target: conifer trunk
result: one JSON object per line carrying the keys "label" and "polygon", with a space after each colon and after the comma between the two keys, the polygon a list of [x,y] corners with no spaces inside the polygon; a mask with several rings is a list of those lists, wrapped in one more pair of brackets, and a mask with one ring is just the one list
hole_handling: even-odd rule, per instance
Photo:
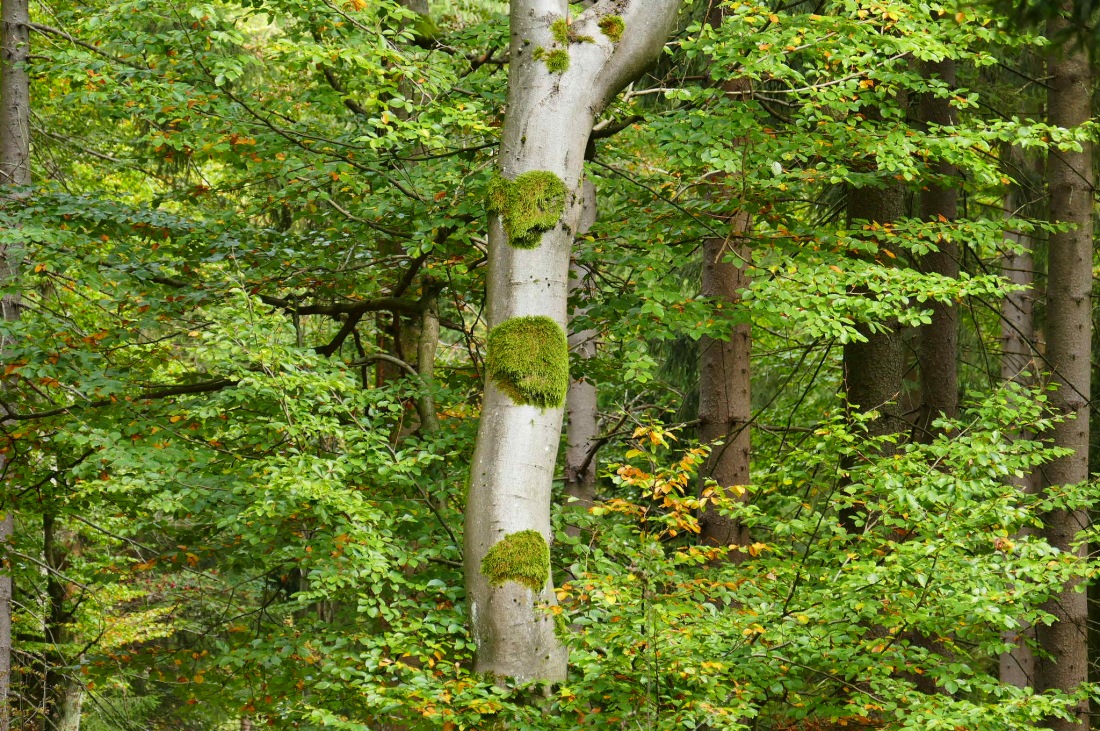
{"label": "conifer trunk", "polygon": [[[30,184],[30,119],[29,85],[26,67],[29,50],[29,13],[28,0],[0,0],[0,187],[22,187]],[[0,486],[0,539],[0,731],[9,731],[11,723],[10,682],[12,665],[11,656],[12,582],[6,547],[11,540],[14,527],[14,506],[9,497],[15,493],[9,486]],[[19,253],[9,250],[0,252],[0,283],[9,284],[18,276],[17,263]],[[19,318],[18,298],[4,297],[0,306],[5,321]],[[6,474],[4,457],[0,455],[0,474]],[[0,340],[0,356],[3,352],[5,343]]]}
{"label": "conifer trunk", "polygon": [[565,676],[566,655],[546,606],[555,602],[549,570],[550,498],[568,383],[568,347],[565,334],[570,250],[580,211],[584,153],[595,118],[621,89],[658,56],[675,20],[680,0],[603,0],[571,21],[567,0],[512,0],[508,105],[499,159],[499,178],[492,187],[486,207],[491,209],[489,240],[487,376],[466,512],[464,565],[471,626],[477,648],[476,671],[527,680],[558,681]]}
{"label": "conifer trunk", "polygon": [[[704,476],[711,478],[722,488],[748,485],[751,447],[749,424],[751,417],[751,327],[747,322],[733,326],[728,340],[701,337],[699,361],[699,436],[702,443],[714,445],[703,470]],[[746,265],[750,252],[741,241],[749,226],[747,215],[738,212],[731,223],[730,239],[712,238],[703,242],[702,295],[728,308],[735,307],[740,300],[740,292],[749,286]],[[700,518],[700,539],[704,545],[714,546],[745,545],[749,542],[745,526],[709,507]],[[739,551],[729,555],[734,559],[744,556]]]}
{"label": "conifer trunk", "polygon": [[[903,339],[895,320],[884,324],[890,329],[873,333],[861,327],[867,341],[846,343],[843,349],[843,368],[844,386],[848,403],[862,411],[878,410],[881,416],[869,425],[869,435],[874,436],[901,433],[905,426],[897,403],[903,387],[904,360]],[[850,190],[848,198],[848,217],[850,221],[860,219],[879,224],[891,223],[901,217],[904,211],[904,190],[897,184],[877,189]]]}
{"label": "conifer trunk", "polygon": [[[704,444],[711,445],[712,451],[702,469],[702,476],[714,480],[720,488],[749,485],[750,480],[751,436],[751,358],[752,342],[751,323],[745,322],[732,327],[727,340],[702,337],[699,344],[699,439]],[[729,230],[726,236],[706,239],[703,245],[701,268],[701,295],[729,312],[741,301],[741,292],[749,287],[747,268],[751,261],[751,249],[746,240],[752,224],[750,215],[743,210],[735,179],[725,178],[718,195],[727,195],[731,200],[726,203],[733,211],[727,220]],[[708,505],[700,517],[700,542],[708,546],[743,546],[751,543],[746,526]],[[750,85],[747,79],[735,78],[724,83],[724,90],[733,93],[749,91]],[[708,13],[708,23],[717,28],[726,20],[726,7],[712,7]],[[728,553],[730,560],[741,560],[746,554],[740,551]],[[745,146],[745,140],[734,140],[734,146]]]}
{"label": "conifer trunk", "polygon": [[[1074,229],[1050,235],[1047,296],[1047,359],[1057,391],[1050,396],[1053,409],[1071,418],[1053,428],[1049,436],[1056,446],[1073,450],[1072,454],[1048,464],[1043,471],[1044,487],[1081,483],[1088,479],[1091,330],[1093,161],[1091,145],[1085,142],[1080,152],[1050,150],[1047,167],[1051,221],[1072,224]],[[1068,584],[1045,608],[1058,618],[1054,625],[1036,627],[1037,641],[1050,658],[1037,657],[1035,691],[1058,689],[1070,692],[1087,679],[1087,596]],[[1051,56],[1048,66],[1048,122],[1059,127],[1076,128],[1091,117],[1091,74],[1087,49],[1071,40]],[[1042,533],[1051,546],[1065,552],[1085,550],[1072,546],[1077,533],[1087,525],[1088,516],[1084,510],[1057,510],[1044,515]],[[1082,702],[1075,721],[1052,719],[1048,722],[1055,731],[1080,731],[1089,727],[1088,704]],[[1048,37],[1061,38],[1069,24],[1057,17],[1048,23]]]}
{"label": "conifer trunk", "polygon": [[[1032,345],[1035,333],[1033,310],[1034,294],[1032,290],[1034,276],[1031,237],[1011,232],[1006,237],[1011,248],[1002,261],[1002,274],[1008,281],[1025,289],[1009,293],[1002,302],[1001,339],[1002,346],[1001,380],[1028,383],[1031,379],[1024,376],[1025,372],[1035,373],[1037,366]],[[1015,645],[1010,652],[1002,654],[999,659],[999,677],[1001,682],[1019,687],[1030,687],[1034,684],[1035,662],[1034,653],[1024,640],[1034,634],[1032,628],[1022,625],[1016,630],[1005,633],[1005,640]],[[1023,477],[1010,479],[1017,489],[1032,494],[1037,486],[1034,472]],[[1014,196],[1010,195],[1006,197],[1006,215],[1014,210]],[[1012,438],[1033,438],[1032,434],[1015,434]]]}
{"label": "conifer trunk", "polygon": [[[927,441],[934,437],[933,421],[941,416],[951,418],[956,415],[958,400],[957,365],[958,331],[958,312],[955,304],[932,301],[932,322],[921,328],[918,356],[921,378],[921,404],[918,419],[917,438]],[[939,160],[932,170],[943,179],[921,193],[920,214],[922,219],[932,222],[953,222],[957,217],[957,169],[948,162]],[[922,263],[924,271],[955,279],[959,274],[959,246],[951,236],[937,242],[938,251],[924,255]],[[947,127],[955,124],[954,110],[946,98],[926,94],[921,98],[920,113],[924,122]],[[939,79],[953,88],[955,81],[955,65],[952,59],[926,64],[925,77]]]}

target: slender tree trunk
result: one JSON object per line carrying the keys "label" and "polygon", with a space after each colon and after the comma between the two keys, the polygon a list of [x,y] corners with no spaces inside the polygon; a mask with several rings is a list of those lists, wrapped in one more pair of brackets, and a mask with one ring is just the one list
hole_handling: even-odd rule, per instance
{"label": "slender tree trunk", "polygon": [[[597,385],[590,379],[571,379],[566,400],[567,426],[567,444],[565,456],[565,493],[573,508],[585,510],[593,504],[595,498],[596,464],[594,452],[598,429],[598,412]],[[576,331],[571,326],[568,338],[569,350],[581,360],[595,358],[598,333],[591,329]],[[597,218],[596,191],[590,180],[583,183],[583,206],[577,228],[577,235],[586,234]],[[591,287],[590,272],[574,260],[570,266],[569,294],[587,290]],[[576,317],[585,315],[587,307],[579,307],[570,315],[570,323]],[[567,529],[574,535],[578,532],[573,525]]]}
{"label": "slender tree trunk", "polygon": [[499,160],[501,177],[493,184],[487,205],[496,215],[490,217],[488,292],[487,378],[467,504],[464,559],[470,619],[477,648],[476,671],[523,679],[560,680],[565,676],[566,656],[549,614],[540,607],[555,603],[549,571],[550,497],[568,382],[568,348],[565,334],[570,250],[581,207],[579,197],[585,149],[595,118],[616,94],[658,56],[675,20],[680,0],[603,0],[571,21],[567,0],[512,0],[508,105]]}
{"label": "slender tree trunk", "polygon": [[[750,479],[751,436],[749,425],[751,418],[751,325],[746,322],[732,327],[727,340],[701,337],[699,347],[699,422],[698,433],[701,443],[712,445],[712,450],[701,471],[703,477],[713,479],[720,488],[749,485]],[[728,204],[734,211],[728,220],[729,231],[725,238],[717,237],[704,240],[701,267],[701,294],[729,312],[741,301],[741,292],[750,286],[746,268],[751,261],[751,250],[746,240],[752,224],[750,215],[739,209],[743,203],[737,184],[741,176],[724,179],[718,194],[730,198]],[[708,505],[700,517],[700,542],[710,546],[743,546],[751,542],[745,526]],[[726,19],[726,8],[712,6],[708,12],[708,24],[718,28]],[[741,92],[750,89],[747,79],[733,79],[723,84],[727,92]],[[740,560],[748,554],[738,551],[728,553],[730,560]],[[745,147],[745,140],[735,140],[734,146]]]}
{"label": "slender tree trunk", "polygon": [[70,668],[74,659],[66,655],[66,647],[72,640],[70,627],[72,616],[67,606],[67,586],[63,578],[76,538],[70,533],[60,528],[54,515],[48,512],[43,515],[43,552],[47,570],[46,581],[48,605],[44,630],[46,667],[44,684],[45,712],[45,731],[79,731],[82,702],[84,693],[82,684],[74,680]]}
{"label": "slender tree trunk", "polygon": [[[748,485],[750,481],[751,355],[751,325],[744,323],[733,326],[728,341],[705,337],[700,340],[699,373],[699,437],[703,443],[715,445],[702,472],[723,488]],[[735,307],[740,300],[740,292],[749,286],[746,267],[750,253],[742,238],[749,229],[749,216],[738,212],[731,222],[732,230],[729,240],[714,238],[704,241],[702,271],[702,294],[726,308]],[[701,542],[715,546],[744,545],[749,542],[745,525],[708,507],[701,517]],[[746,554],[731,551],[730,557],[736,559]]]}
{"label": "slender tree trunk", "polygon": [[[1091,344],[1091,301],[1093,250],[1092,205],[1093,166],[1091,145],[1085,142],[1081,152],[1049,151],[1047,167],[1051,221],[1073,224],[1073,230],[1050,235],[1047,298],[1047,357],[1057,391],[1051,395],[1051,407],[1071,418],[1053,428],[1050,435],[1055,446],[1073,450],[1073,454],[1050,463],[1043,471],[1045,487],[1075,484],[1088,480],[1090,366]],[[1045,608],[1058,618],[1054,625],[1036,627],[1037,642],[1050,657],[1036,659],[1035,690],[1059,689],[1070,691],[1087,680],[1087,596],[1068,584]],[[1074,128],[1088,121],[1091,115],[1091,75],[1087,48],[1070,43],[1050,58],[1048,69],[1048,122],[1060,127]],[[1075,535],[1088,524],[1085,510],[1056,510],[1043,516],[1042,534],[1057,550],[1082,553],[1084,546],[1074,548]],[[1049,720],[1054,731],[1078,731],[1089,728],[1088,704],[1080,704],[1076,721]],[[1048,36],[1059,37],[1067,28],[1067,22],[1057,17],[1049,23]]]}
{"label": "slender tree trunk", "polygon": [[[1011,248],[1002,261],[1002,275],[1011,282],[1026,289],[1009,293],[1002,302],[1001,333],[1002,352],[1001,369],[1001,380],[1025,383],[1031,381],[1022,374],[1037,371],[1033,346],[1035,331],[1033,309],[1034,294],[1032,290],[1034,275],[1030,236],[1010,232],[1006,237]],[[1023,640],[1034,635],[1033,629],[1022,625],[1019,629],[1005,633],[1005,640],[1015,645],[1011,652],[1004,653],[999,657],[1000,681],[1019,687],[1032,687],[1035,676],[1035,657],[1031,649]],[[1032,493],[1037,489],[1036,474],[1030,473],[1021,478],[1011,478],[1013,484],[1022,491]],[[1014,210],[1013,195],[1006,197],[1006,215]],[[1031,434],[1018,434],[1013,438],[1032,438]]]}
{"label": "slender tree trunk", "polygon": [[[917,426],[917,439],[928,441],[936,434],[931,425],[940,416],[951,418],[956,415],[958,399],[957,369],[958,313],[954,303],[931,302],[932,322],[921,329],[918,356],[921,378],[921,403]],[[942,159],[936,163],[933,171],[944,179],[920,194],[920,218],[929,221],[953,222],[957,217],[957,169]],[[952,237],[947,239],[937,243],[938,251],[927,254],[921,262],[925,271],[956,279],[959,274],[959,247]],[[951,127],[955,122],[955,112],[947,99],[927,94],[921,99],[920,114],[924,122]],[[938,78],[950,86],[955,85],[955,65],[952,59],[926,64],[924,73],[927,78]]]}
{"label": "slender tree trunk", "polygon": [[29,17],[28,0],[1,0],[0,5],[0,185],[11,186],[25,186],[30,184],[29,82],[26,67],[29,51]]}
{"label": "slender tree trunk", "polygon": [[[30,185],[29,86],[26,68],[29,48],[29,15],[28,0],[0,0],[0,187]],[[14,528],[14,505],[9,498],[0,500],[0,619],[0,731],[9,731],[11,722],[10,687],[11,659],[12,582],[6,548],[11,539]],[[9,284],[18,276],[16,265],[18,251],[0,251],[0,283]],[[1,304],[4,319],[10,321],[19,318],[19,304],[17,298],[5,297]],[[14,494],[14,490],[0,488],[0,495],[7,496]],[[6,473],[4,458],[0,455],[0,473]],[[0,354],[5,344],[0,340]]]}
{"label": "slender tree trunk", "polygon": [[421,432],[428,433],[438,431],[439,425],[434,398],[431,391],[435,384],[434,373],[436,354],[440,337],[440,327],[435,283],[425,280],[424,285],[424,308],[421,316],[419,337],[417,343],[417,371],[424,387],[429,391],[416,400]]}
{"label": "slender tree trunk", "polygon": [[[862,411],[879,410],[881,415],[869,425],[869,433],[873,436],[901,433],[906,426],[896,402],[902,393],[904,366],[903,338],[896,321],[885,323],[889,330],[872,333],[863,328],[866,342],[852,342],[845,345],[843,351],[844,386],[849,404]],[[849,190],[848,215],[850,220],[861,219],[880,224],[896,221],[904,213],[904,191],[900,186],[891,185],[882,189]]]}

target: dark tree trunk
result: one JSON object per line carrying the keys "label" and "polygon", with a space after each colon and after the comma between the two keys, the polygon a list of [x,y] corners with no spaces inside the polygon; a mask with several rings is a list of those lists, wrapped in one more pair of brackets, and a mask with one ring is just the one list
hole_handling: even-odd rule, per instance
{"label": "dark tree trunk", "polygon": [[46,667],[44,683],[45,713],[45,731],[79,731],[84,686],[73,677],[70,668],[76,660],[67,654],[67,646],[72,640],[70,627],[72,614],[67,601],[68,589],[64,578],[76,540],[75,536],[62,528],[53,514],[47,512],[43,516],[43,551],[47,572],[46,576],[47,612],[44,630]]}
{"label": "dark tree trunk", "polygon": [[[1044,487],[1082,483],[1088,478],[1089,418],[1093,236],[1092,227],[1093,169],[1091,144],[1085,143],[1081,152],[1049,151],[1047,172],[1051,221],[1072,224],[1073,230],[1050,235],[1047,298],[1047,359],[1057,391],[1051,395],[1051,407],[1071,418],[1053,428],[1049,436],[1056,446],[1073,450],[1073,454],[1050,463],[1043,471]],[[1037,642],[1050,657],[1036,659],[1035,691],[1058,689],[1070,692],[1087,679],[1087,596],[1068,584],[1045,608],[1058,619],[1053,625],[1036,627]],[[1051,56],[1048,67],[1048,122],[1062,128],[1076,128],[1091,117],[1091,75],[1087,49],[1070,43]],[[1072,546],[1076,535],[1087,524],[1088,514],[1079,510],[1056,510],[1043,516],[1042,536],[1059,551],[1083,551]],[[1052,719],[1048,722],[1055,731],[1080,731],[1089,727],[1088,705],[1081,703],[1075,721]],[[1061,18],[1050,21],[1047,35],[1058,38],[1068,26]]]}
{"label": "dark tree trunk", "polygon": [[[860,411],[878,410],[881,416],[870,424],[869,433],[873,436],[901,433],[906,426],[897,403],[903,388],[904,361],[903,338],[896,321],[885,323],[888,330],[872,333],[866,328],[861,329],[867,341],[849,343],[844,346],[843,353],[844,388],[849,404]],[[848,191],[848,220],[862,219],[880,224],[893,222],[902,216],[904,209],[904,191],[900,186],[892,185],[883,188]]]}
{"label": "dark tree trunk", "polygon": [[[958,393],[957,373],[958,313],[954,303],[932,302],[932,323],[921,328],[918,355],[921,378],[921,403],[916,432],[918,439],[929,440],[936,434],[931,425],[937,417],[954,417],[957,411]],[[957,216],[957,169],[942,159],[936,163],[933,170],[942,180],[932,185],[920,195],[920,217],[927,221],[953,222]],[[938,251],[927,254],[921,263],[924,271],[954,278],[959,276],[959,246],[952,239],[938,242]],[[921,99],[920,112],[923,122],[943,126],[952,126],[955,122],[954,110],[947,99],[929,94]],[[926,78],[938,78],[951,87],[955,84],[954,60],[946,59],[940,62],[926,64],[924,72]]]}
{"label": "dark tree trunk", "polygon": [[[720,488],[749,485],[750,479],[751,436],[751,325],[747,322],[733,326],[727,339],[701,338],[699,348],[699,421],[698,434],[701,442],[711,446],[712,450],[702,470],[702,476],[714,480]],[[718,195],[728,198],[727,204],[733,211],[728,220],[729,230],[727,236],[706,239],[703,246],[701,272],[701,294],[728,312],[736,308],[741,299],[741,292],[748,287],[747,265],[751,263],[751,251],[746,239],[752,225],[751,218],[742,208],[744,201],[739,200],[738,178],[723,178]],[[700,518],[700,541],[707,546],[743,546],[751,542],[746,527],[707,504]],[[708,22],[716,28],[725,21],[727,9],[712,6],[708,14]],[[723,84],[728,92],[748,90],[748,80],[734,79]],[[740,561],[747,554],[734,550],[728,557]],[[734,145],[744,145],[744,140],[736,140]]]}
{"label": "dark tree trunk", "polygon": [[[722,488],[748,485],[750,480],[751,359],[751,327],[746,323],[733,326],[728,341],[703,337],[700,342],[699,373],[699,437],[703,443],[712,445],[712,451],[703,469],[703,475],[714,480]],[[742,239],[749,227],[748,217],[739,213],[733,218],[730,239],[711,238],[705,241],[703,249],[702,294],[728,311],[740,301],[740,292],[749,285],[744,265],[750,254]],[[744,545],[749,542],[746,527],[708,507],[701,517],[701,542],[713,546]],[[743,557],[742,552],[731,552],[731,558]]]}

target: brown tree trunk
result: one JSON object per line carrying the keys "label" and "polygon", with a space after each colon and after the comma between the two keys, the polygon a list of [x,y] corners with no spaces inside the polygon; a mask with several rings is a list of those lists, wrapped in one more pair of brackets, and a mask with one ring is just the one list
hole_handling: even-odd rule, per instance
{"label": "brown tree trunk", "polygon": [[[569,505],[576,509],[587,510],[595,500],[596,462],[594,453],[598,427],[597,385],[590,379],[571,379],[566,399],[567,439],[564,474],[565,480],[565,494],[570,500]],[[596,356],[597,331],[589,329],[576,331],[570,326],[568,341],[571,353],[584,361]],[[586,234],[597,218],[596,191],[591,181],[586,180],[582,187],[584,201],[577,227],[577,235]],[[574,260],[570,266],[570,294],[591,288],[590,273]],[[582,307],[571,313],[570,320],[583,315],[586,309]],[[575,536],[578,532],[574,526],[569,526],[568,531]]]}
{"label": "brown tree trunk", "polygon": [[[1030,236],[1010,232],[1006,237],[1010,249],[1002,261],[1002,276],[1014,284],[1027,289],[1009,293],[1002,302],[1001,331],[1002,354],[1001,365],[1001,378],[1005,381],[1014,381],[1025,384],[1033,380],[1023,373],[1036,373],[1037,364],[1032,344],[1035,338],[1033,308],[1034,294],[1032,290],[1034,275]],[[1032,687],[1035,676],[1035,657],[1030,647],[1023,640],[1034,635],[1033,628],[1022,626],[1005,634],[1005,640],[1016,645],[1011,651],[999,657],[999,677],[1002,682],[1019,687]],[[1036,473],[1030,473],[1021,478],[1011,478],[1012,483],[1022,491],[1033,494],[1037,488]],[[1006,215],[1012,215],[1014,195],[1006,197]],[[1017,434],[1013,438],[1033,438],[1032,434]]]}
{"label": "brown tree trunk", "polygon": [[[26,68],[29,48],[29,15],[28,0],[0,0],[0,186],[26,187],[31,182],[29,162],[30,151],[29,86]],[[10,690],[11,654],[12,582],[6,548],[11,539],[14,528],[14,506],[9,498],[0,500],[0,619],[0,731],[9,731],[11,722]],[[19,275],[15,265],[16,251],[0,251],[0,283],[9,284]],[[5,321],[19,318],[19,303],[17,298],[5,297],[0,305]],[[14,494],[13,490],[0,487],[0,495],[7,496]],[[0,473],[6,473],[4,458],[0,456]],[[5,344],[0,340],[0,354]]]}
{"label": "brown tree trunk", "polygon": [[[748,322],[732,326],[728,340],[701,337],[699,347],[699,439],[712,450],[701,471],[702,477],[712,479],[722,489],[750,484],[751,432],[751,326]],[[736,308],[741,299],[741,292],[750,285],[746,267],[751,263],[751,249],[746,240],[752,225],[751,216],[742,210],[735,210],[728,219],[729,231],[725,237],[715,237],[704,240],[701,267],[701,295],[728,312]],[[708,503],[700,517],[700,541],[707,546],[743,546],[750,543],[747,528],[738,521],[721,513]],[[736,178],[724,177],[718,195],[728,196],[730,208],[741,209]],[[716,28],[725,21],[727,10],[714,4],[708,11],[708,23]],[[724,84],[725,90],[731,92],[745,91],[750,87],[747,79],[732,79]],[[748,554],[733,550],[729,555],[730,560],[741,560]],[[736,140],[734,145],[745,145],[744,140]]]}
{"label": "brown tree trunk", "polygon": [[[1047,296],[1047,359],[1057,391],[1051,395],[1051,406],[1070,419],[1055,426],[1049,434],[1054,445],[1073,450],[1073,454],[1050,463],[1043,471],[1044,487],[1083,483],[1088,477],[1092,265],[1093,261],[1092,204],[1093,165],[1091,144],[1085,142],[1080,152],[1050,150],[1048,155],[1047,174],[1052,222],[1073,224],[1073,230],[1050,235]],[[1071,692],[1087,679],[1087,596],[1068,584],[1045,608],[1057,618],[1053,625],[1036,627],[1037,641],[1050,658],[1036,658],[1035,691],[1058,689]],[[1063,128],[1075,128],[1089,120],[1091,108],[1091,75],[1087,49],[1071,42],[1051,56],[1048,66],[1048,122]],[[1087,523],[1087,513],[1079,510],[1056,510],[1042,516],[1042,535],[1054,547],[1065,552],[1083,552],[1084,546],[1074,547],[1075,536]],[[1048,722],[1055,731],[1080,731],[1089,727],[1088,704],[1080,704],[1075,721],[1052,719]],[[1049,37],[1060,37],[1069,25],[1057,17],[1048,24]]]}
{"label": "brown tree trunk", "polygon": [[[712,451],[702,471],[703,476],[712,479],[722,488],[748,485],[750,481],[751,357],[751,325],[744,323],[732,327],[728,341],[705,337],[700,340],[699,369],[699,436],[701,441],[712,446]],[[742,241],[750,225],[748,215],[737,213],[731,223],[732,230],[729,239],[713,238],[704,241],[702,271],[702,294],[728,311],[740,301],[740,292],[750,285],[745,269],[751,251]],[[701,542],[711,546],[746,545],[749,541],[746,526],[708,506],[700,518]],[[738,559],[746,554],[737,551],[729,553],[731,558]]]}
{"label": "brown tree trunk", "polygon": [[63,579],[77,538],[60,526],[54,515],[48,512],[43,515],[43,553],[47,568],[46,589],[48,604],[44,630],[46,667],[44,683],[45,713],[45,731],[79,731],[83,692],[83,685],[73,677],[70,669],[76,659],[68,656],[66,647],[72,640],[70,626],[73,616],[67,605],[67,582]]}
{"label": "brown tree trunk", "polygon": [[[957,370],[958,316],[957,307],[952,303],[931,302],[932,322],[921,328],[918,355],[921,378],[921,404],[917,424],[917,438],[927,442],[936,434],[931,425],[938,416],[953,418],[957,413],[958,395]],[[920,214],[922,219],[933,222],[953,222],[957,217],[957,168],[942,160],[934,165],[934,172],[944,178],[921,193]],[[959,245],[952,239],[937,242],[938,251],[924,255],[922,263],[924,271],[954,278],[959,276]],[[927,94],[921,99],[920,114],[924,122],[944,126],[955,125],[954,110],[947,99]],[[924,72],[926,78],[938,78],[950,86],[955,85],[955,67],[953,59],[946,59],[939,62],[926,64]]]}
{"label": "brown tree trunk", "polygon": [[[876,436],[901,433],[906,426],[897,403],[902,391],[904,370],[903,339],[896,321],[884,323],[889,330],[872,333],[866,328],[861,328],[867,341],[846,343],[843,349],[843,373],[845,391],[849,405],[862,411],[878,410],[881,416],[869,425],[869,435]],[[878,189],[850,190],[848,198],[848,216],[850,221],[861,219],[880,224],[890,223],[901,217],[904,211],[904,190],[897,184]]]}

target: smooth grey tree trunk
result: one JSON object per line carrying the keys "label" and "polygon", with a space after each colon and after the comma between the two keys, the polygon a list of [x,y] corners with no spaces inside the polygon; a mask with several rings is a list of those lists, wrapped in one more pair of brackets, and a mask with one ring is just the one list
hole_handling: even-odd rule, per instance
{"label": "smooth grey tree trunk", "polygon": [[[1053,428],[1049,436],[1055,445],[1073,450],[1073,454],[1050,463],[1043,469],[1044,487],[1081,483],[1088,479],[1092,269],[1093,259],[1093,165],[1091,144],[1085,143],[1081,152],[1049,151],[1047,166],[1051,221],[1073,224],[1073,230],[1052,234],[1049,240],[1046,331],[1047,337],[1047,359],[1057,391],[1051,395],[1051,407],[1071,418]],[[1035,691],[1054,689],[1071,691],[1087,680],[1087,596],[1069,584],[1045,608],[1058,619],[1051,627],[1036,626],[1037,643],[1050,657],[1036,659]],[[1062,128],[1076,128],[1091,117],[1091,73],[1087,49],[1070,40],[1048,60],[1048,122]],[[1073,547],[1076,534],[1088,524],[1085,510],[1059,510],[1044,514],[1042,534],[1051,545],[1062,551],[1084,552],[1085,546]],[[1089,727],[1088,703],[1084,701],[1077,710],[1077,721],[1049,720],[1054,731],[1080,731]],[[1057,17],[1048,24],[1049,37],[1060,37],[1068,23]]]}
{"label": "smooth grey tree trunk", "polygon": [[[532,171],[552,172],[568,190],[565,208],[557,225],[537,235],[534,248],[520,248],[510,243],[500,214],[490,216],[487,318],[491,329],[518,317],[545,317],[559,328],[564,341],[571,244],[579,215],[584,153],[594,120],[612,98],[658,57],[674,23],[681,0],[602,0],[569,23],[570,36],[592,42],[560,42],[552,28],[571,16],[567,0],[511,0],[509,91],[498,171],[507,182]],[[556,601],[549,576],[540,590],[510,579],[494,586],[483,571],[485,556],[508,536],[539,534],[549,543],[551,486],[561,432],[564,403],[539,405],[518,403],[488,376],[475,451],[466,513],[464,562],[470,621],[477,648],[476,671],[525,680],[559,681],[565,677],[566,654],[546,607]],[[601,31],[600,20],[614,17],[622,21],[605,27],[623,31],[616,41]]]}
{"label": "smooth grey tree trunk", "polygon": [[[595,449],[598,432],[598,394],[596,384],[589,378],[579,380],[571,378],[566,399],[566,411],[567,415],[565,465],[565,494],[570,500],[568,506],[581,511],[591,507],[595,499],[596,469]],[[576,330],[571,327],[568,337],[569,351],[579,359],[588,360],[596,356],[598,334],[594,329]],[[597,215],[596,189],[590,180],[583,183],[583,206],[577,228],[577,236],[586,233],[595,222]],[[585,267],[575,260],[570,263],[570,294],[591,289],[591,274]],[[587,307],[578,307],[570,316],[570,323],[576,317],[585,315]],[[568,529],[574,535],[579,532],[571,525]]]}
{"label": "smooth grey tree trunk", "polygon": [[[1036,338],[1033,309],[1034,297],[1034,269],[1031,238],[1025,235],[1011,232],[1005,236],[1011,248],[1002,261],[1002,274],[1008,281],[1025,289],[1009,293],[1002,302],[1000,341],[1002,345],[1001,380],[1029,384],[1033,379],[1025,374],[1035,374],[1039,366],[1032,344]],[[1021,626],[1016,630],[1005,633],[1005,640],[1015,645],[1011,652],[1003,653],[999,659],[999,678],[1004,683],[1020,687],[1032,687],[1035,677],[1035,655],[1024,640],[1035,635],[1029,626]],[[1011,478],[1013,484],[1022,491],[1032,494],[1037,488],[1036,473],[1030,473],[1021,478]],[[1006,215],[1011,215],[1015,208],[1015,196],[1009,194],[1006,198]],[[1017,434],[1012,438],[1033,438],[1032,434]]]}
{"label": "smooth grey tree trunk", "polygon": [[[921,403],[917,426],[917,438],[929,442],[936,432],[932,427],[934,420],[942,416],[952,418],[956,415],[958,402],[957,360],[958,356],[958,311],[955,304],[932,301],[932,322],[921,328],[918,355],[921,378]],[[934,170],[945,181],[931,186],[920,195],[920,214],[922,219],[933,222],[953,222],[957,217],[957,169],[942,159],[935,164]],[[925,255],[922,262],[923,271],[957,279],[959,274],[959,248],[957,242],[952,238],[936,244],[939,250]],[[955,125],[955,112],[947,99],[929,94],[921,97],[920,114],[923,121],[941,126]],[[945,59],[939,62],[925,64],[924,73],[927,78],[938,78],[950,86],[955,85],[955,65],[953,60]]]}
{"label": "smooth grey tree trunk", "polygon": [[[0,187],[24,187],[31,183],[30,162],[29,85],[26,67],[29,50],[29,15],[28,0],[1,0],[0,5]],[[12,584],[6,548],[14,529],[14,504],[7,498],[0,500],[0,620],[0,731],[9,731],[11,722],[10,703]],[[0,282],[9,283],[18,276],[17,264],[18,251],[0,251]],[[5,297],[0,305],[5,321],[19,318],[19,303],[17,298]],[[0,489],[0,495],[9,496],[13,494],[12,489]],[[3,457],[0,457],[0,473],[4,473]],[[6,344],[0,341],[0,354]]]}

